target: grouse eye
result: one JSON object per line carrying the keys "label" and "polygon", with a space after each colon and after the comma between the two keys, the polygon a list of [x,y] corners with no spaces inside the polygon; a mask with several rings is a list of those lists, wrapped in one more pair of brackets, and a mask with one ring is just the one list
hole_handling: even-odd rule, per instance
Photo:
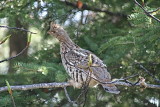
{"label": "grouse eye", "polygon": [[105,89],[106,91],[110,91],[106,88]]}

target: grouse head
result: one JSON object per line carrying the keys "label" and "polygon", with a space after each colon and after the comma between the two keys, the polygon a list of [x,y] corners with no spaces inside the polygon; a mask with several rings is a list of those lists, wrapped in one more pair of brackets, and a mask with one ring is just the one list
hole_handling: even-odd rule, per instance
{"label": "grouse head", "polygon": [[51,21],[50,27],[50,31],[49,29],[48,34],[55,36],[60,42],[64,42],[68,40],[69,39],[70,39],[66,31],[60,26],[59,25],[52,22]]}

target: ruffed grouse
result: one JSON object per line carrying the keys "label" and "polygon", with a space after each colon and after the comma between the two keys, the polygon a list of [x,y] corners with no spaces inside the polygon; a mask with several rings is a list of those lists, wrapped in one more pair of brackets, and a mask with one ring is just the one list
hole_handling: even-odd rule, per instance
{"label": "ruffed grouse", "polygon": [[117,94],[119,94],[119,92],[116,86],[112,84],[105,84],[105,82],[110,82],[111,80],[111,76],[109,72],[108,72],[105,64],[103,64],[102,60],[101,60],[95,55],[91,52],[87,50],[81,48],[74,43],[70,38],[66,31],[60,26],[51,22],[50,28],[51,29],[47,32],[51,35],[55,36],[60,42],[60,49],[61,59],[64,67],[67,72],[72,79],[70,82],[71,82],[74,87],[79,88],[80,88],[85,84],[89,77],[89,73],[91,78],[88,85],[92,87],[98,85],[96,84],[101,84],[106,92]]}

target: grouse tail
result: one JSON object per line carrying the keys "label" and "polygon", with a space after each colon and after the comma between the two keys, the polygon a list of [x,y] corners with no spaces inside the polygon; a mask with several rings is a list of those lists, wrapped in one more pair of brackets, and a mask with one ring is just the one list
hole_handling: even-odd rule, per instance
{"label": "grouse tail", "polygon": [[106,92],[112,93],[115,94],[119,94],[120,92],[114,84],[101,84]]}

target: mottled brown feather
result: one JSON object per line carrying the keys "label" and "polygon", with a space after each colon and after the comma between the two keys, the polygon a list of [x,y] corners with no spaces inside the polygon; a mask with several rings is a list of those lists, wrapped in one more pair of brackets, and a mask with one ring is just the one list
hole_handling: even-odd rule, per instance
{"label": "mottled brown feather", "polygon": [[[50,26],[50,30],[47,32],[51,35],[55,36],[60,42],[60,49],[61,59],[64,67],[67,72],[72,79],[70,82],[72,83],[74,87],[79,88],[81,88],[86,82],[87,79],[88,81],[88,75],[91,76],[91,80],[88,85],[92,87],[98,85],[96,84],[101,84],[105,90],[106,91],[110,93],[114,93],[117,94],[120,92],[115,85],[111,84],[104,84],[104,82],[110,82],[111,80],[111,76],[107,69],[106,65],[104,64],[102,60],[101,60],[95,55],[91,52],[87,50],[81,48],[74,43],[70,38],[66,31],[60,26],[52,22]],[[88,65],[89,60],[92,60],[92,63],[89,67],[89,63]],[[89,59],[89,57],[91,54],[91,59]]]}

